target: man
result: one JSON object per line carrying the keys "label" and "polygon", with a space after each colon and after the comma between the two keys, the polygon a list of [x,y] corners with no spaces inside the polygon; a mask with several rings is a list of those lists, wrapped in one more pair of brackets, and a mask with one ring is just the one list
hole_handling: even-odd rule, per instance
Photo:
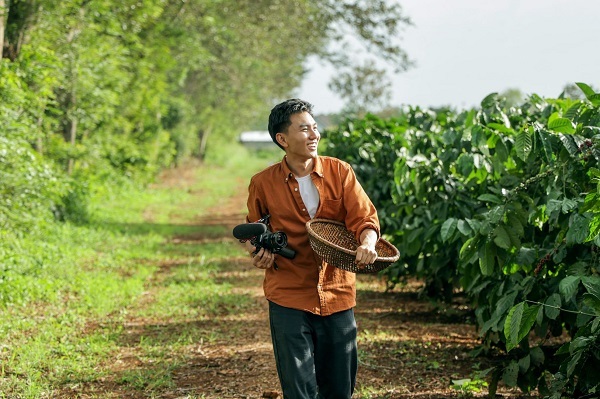
{"label": "man", "polygon": [[246,243],[255,267],[265,270],[264,291],[268,301],[272,340],[277,369],[285,399],[350,399],[354,389],[357,367],[356,324],[353,311],[356,301],[355,274],[339,269],[320,260],[310,247],[306,224],[313,217],[342,221],[350,231],[354,233],[360,245],[357,249],[356,261],[359,266],[373,263],[377,257],[375,245],[379,237],[379,223],[376,210],[356,178],[350,165],[335,158],[318,156],[317,150],[320,134],[312,114],[312,104],[298,99],[290,99],[276,106],[271,111],[268,128],[273,141],[286,152],[283,160],[252,177],[249,187],[247,222],[255,222],[269,214],[270,231],[282,231],[288,235],[288,247],[296,251],[296,256],[290,260],[262,248],[254,254],[256,247]]}

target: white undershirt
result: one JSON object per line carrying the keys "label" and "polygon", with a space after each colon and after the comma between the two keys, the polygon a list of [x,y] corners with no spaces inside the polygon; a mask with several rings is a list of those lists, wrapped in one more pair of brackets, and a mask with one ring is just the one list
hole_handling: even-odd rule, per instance
{"label": "white undershirt", "polygon": [[299,184],[299,190],[303,201],[306,207],[310,217],[313,218],[318,208],[320,197],[315,185],[312,179],[310,174],[303,177],[295,177]]}

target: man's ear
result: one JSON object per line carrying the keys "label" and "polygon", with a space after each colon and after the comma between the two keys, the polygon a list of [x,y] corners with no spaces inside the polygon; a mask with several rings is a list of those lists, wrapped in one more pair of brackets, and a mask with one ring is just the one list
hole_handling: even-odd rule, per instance
{"label": "man's ear", "polygon": [[287,147],[287,138],[285,134],[281,133],[277,133],[275,139],[276,137],[276,141],[283,147]]}

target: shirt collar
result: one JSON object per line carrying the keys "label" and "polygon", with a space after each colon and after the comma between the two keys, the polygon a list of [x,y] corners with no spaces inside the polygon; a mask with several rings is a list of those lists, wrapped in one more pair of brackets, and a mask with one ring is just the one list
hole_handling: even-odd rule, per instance
{"label": "shirt collar", "polygon": [[[323,177],[324,176],[323,171],[323,167],[320,156],[317,156],[314,161],[313,167],[313,171],[310,173],[316,173],[319,177]],[[284,156],[281,162],[283,172],[286,179],[286,180],[293,177],[293,174],[288,165],[286,161],[286,156]]]}

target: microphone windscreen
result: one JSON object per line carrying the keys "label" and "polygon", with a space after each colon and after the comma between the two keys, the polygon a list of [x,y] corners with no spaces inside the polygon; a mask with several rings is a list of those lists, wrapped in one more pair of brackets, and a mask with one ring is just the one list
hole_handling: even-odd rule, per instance
{"label": "microphone windscreen", "polygon": [[262,223],[248,223],[244,224],[241,224],[233,228],[233,233],[234,237],[239,240],[244,239],[249,239],[262,234],[267,231],[267,226]]}

